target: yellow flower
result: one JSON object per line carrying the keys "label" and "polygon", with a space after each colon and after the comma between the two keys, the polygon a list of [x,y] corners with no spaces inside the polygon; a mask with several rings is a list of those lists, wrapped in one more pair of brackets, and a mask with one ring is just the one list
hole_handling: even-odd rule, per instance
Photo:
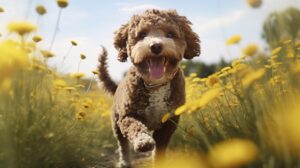
{"label": "yellow flower", "polygon": [[24,21],[20,22],[11,22],[8,26],[8,28],[9,32],[13,32],[17,33],[22,36],[26,34],[32,33],[31,32],[36,30],[36,26],[28,22]]}
{"label": "yellow flower", "polygon": [[28,66],[29,64],[28,56],[25,50],[23,50],[21,46],[18,43],[11,41],[0,42],[0,83],[4,78],[9,77],[16,73],[19,70],[24,68]]}
{"label": "yellow flower", "polygon": [[212,89],[211,89],[207,91],[201,96],[200,100],[197,101],[197,104],[198,108],[201,108],[205,106],[219,95],[221,91],[221,88],[214,88]]}
{"label": "yellow flower", "polygon": [[80,84],[79,84],[74,87],[79,88],[81,89],[85,87],[84,85]]}
{"label": "yellow flower", "polygon": [[279,76],[274,76],[268,81],[272,84],[270,85],[274,85],[282,82],[283,81],[281,77]]}
{"label": "yellow flower", "polygon": [[41,36],[33,36],[32,39],[35,43],[37,43],[43,40]]}
{"label": "yellow flower", "polygon": [[74,93],[73,96],[77,98],[79,98],[81,95],[78,93]]}
{"label": "yellow flower", "polygon": [[70,41],[73,46],[77,46],[78,45],[77,42],[76,42],[72,40],[73,41]]}
{"label": "yellow flower", "polygon": [[278,55],[272,55],[271,58],[272,61],[276,61],[276,60],[278,57]]}
{"label": "yellow flower", "polygon": [[57,88],[65,88],[67,85],[65,81],[61,79],[58,79],[54,81],[54,86]]}
{"label": "yellow flower", "polygon": [[249,5],[250,6],[254,8],[257,8],[261,6],[262,2],[262,0],[247,0],[247,1]]}
{"label": "yellow flower", "polygon": [[45,50],[41,50],[42,55],[46,58],[51,58],[55,56],[52,52]]}
{"label": "yellow flower", "polygon": [[241,39],[241,36],[239,35],[235,35],[231,37],[226,41],[226,43],[228,46],[231,45],[239,43]]}
{"label": "yellow flower", "polygon": [[230,68],[232,69],[228,70],[227,74],[228,72],[228,74],[232,74],[236,73],[236,69],[234,68]]}
{"label": "yellow flower", "polygon": [[180,115],[188,110],[188,105],[192,104],[190,103],[186,103],[186,104],[181,106],[176,109],[175,114],[176,115]]}
{"label": "yellow flower", "polygon": [[249,44],[243,51],[243,53],[247,56],[254,56],[258,51],[258,46],[255,44]]}
{"label": "yellow flower", "polygon": [[225,67],[221,69],[221,72],[226,72],[232,68],[230,67]]}
{"label": "yellow flower", "polygon": [[275,62],[277,61],[273,59],[269,61],[271,62],[270,63],[271,67],[276,68],[280,65],[282,65],[282,62]]}
{"label": "yellow flower", "polygon": [[164,123],[170,119],[171,115],[171,113],[167,113],[164,115],[163,116],[161,120],[162,123]]}
{"label": "yellow flower", "polygon": [[264,66],[266,69],[270,69],[272,67],[270,65],[266,65]]}
{"label": "yellow flower", "polygon": [[60,8],[66,8],[68,5],[68,0],[57,0],[57,3]]}
{"label": "yellow flower", "polygon": [[77,89],[73,87],[65,87],[64,89],[70,92],[74,91],[75,90]]}
{"label": "yellow flower", "polygon": [[192,73],[188,76],[192,77],[196,77],[198,75],[196,73]]}
{"label": "yellow flower", "polygon": [[297,55],[296,54],[293,47],[291,46],[287,46],[286,51],[286,57],[289,58],[293,58]]}
{"label": "yellow flower", "polygon": [[[205,160],[202,156],[192,151],[186,152],[173,152],[175,151],[168,153],[168,157],[163,157],[159,155],[155,157],[157,157],[155,168],[208,168],[207,162]],[[147,167],[145,168],[152,168],[153,166],[151,165]]]}
{"label": "yellow flower", "polygon": [[193,101],[187,102],[185,105],[181,106],[175,110],[175,115],[181,115],[183,113],[188,111],[190,113],[195,111],[199,109],[204,107],[213,100],[220,94],[221,90],[221,88],[214,88],[207,91],[203,94],[202,94],[201,98]]}
{"label": "yellow flower", "polygon": [[70,75],[72,76],[71,77],[76,79],[80,79],[86,75],[83,73],[74,73]]}
{"label": "yellow flower", "polygon": [[212,87],[216,84],[220,83],[220,79],[215,75],[212,75],[208,77],[206,81],[206,85],[209,87]]}
{"label": "yellow flower", "polygon": [[192,80],[193,83],[197,83],[201,82],[201,79],[196,77]]}
{"label": "yellow flower", "polygon": [[87,103],[83,103],[82,106],[85,108],[89,108],[90,106],[91,105]]}
{"label": "yellow flower", "polygon": [[234,67],[240,64],[241,64],[241,60],[237,59],[238,60],[234,60],[231,65]]}
{"label": "yellow flower", "polygon": [[38,5],[37,7],[36,5],[36,11],[39,15],[43,15],[47,13],[47,12],[46,8],[42,5]]}
{"label": "yellow flower", "polygon": [[45,70],[48,68],[40,64],[34,63],[30,66],[34,69],[37,70]]}
{"label": "yellow flower", "polygon": [[228,75],[225,73],[219,73],[217,76],[220,78],[222,78]]}
{"label": "yellow flower", "polygon": [[82,106],[85,108],[90,108],[93,104],[93,100],[92,100],[89,98],[85,98],[83,101]]}
{"label": "yellow flower", "polygon": [[79,120],[81,120],[85,118],[86,117],[86,113],[82,111],[80,111],[80,112],[76,114],[76,118]]}
{"label": "yellow flower", "polygon": [[81,60],[87,59],[86,58],[86,56],[84,54],[80,54],[80,56]]}
{"label": "yellow flower", "polygon": [[272,55],[278,55],[282,49],[282,47],[278,47],[273,50],[272,51]]}
{"label": "yellow flower", "polygon": [[251,74],[245,75],[247,76],[243,79],[242,80],[242,85],[247,88],[249,86],[255,81],[261,78],[265,74],[265,70],[266,69],[262,68],[258,70],[250,73]]}
{"label": "yellow flower", "polygon": [[247,56],[245,55],[241,55],[243,56],[240,56],[241,61],[242,60],[246,59]]}
{"label": "yellow flower", "polygon": [[271,126],[270,123],[265,123],[266,127],[266,131],[267,131],[265,136],[273,140],[269,141],[269,145],[274,149],[280,154],[284,151],[289,152],[295,156],[296,157],[297,157],[300,151],[300,127],[299,123],[300,113],[300,106],[298,102],[299,98],[300,97],[297,97],[293,99],[288,99],[287,101],[283,102],[278,106],[274,107],[274,109],[270,109],[270,112],[272,112],[271,120],[272,122]]}
{"label": "yellow flower", "polygon": [[293,41],[289,39],[290,40],[287,40],[283,41],[283,44],[289,44]]}
{"label": "yellow flower", "polygon": [[5,12],[4,8],[0,6],[0,13],[1,13]]}
{"label": "yellow flower", "polygon": [[239,64],[234,67],[235,71],[239,73],[239,75],[245,75],[245,73],[249,72],[251,70],[249,66],[245,64],[241,63],[242,64]]}
{"label": "yellow flower", "polygon": [[219,168],[238,167],[248,164],[256,160],[258,153],[258,149],[256,145],[252,142],[248,140],[236,139],[231,139],[233,140],[229,140],[219,143],[212,147],[212,148],[209,152],[208,158],[213,167]]}
{"label": "yellow flower", "polygon": [[100,73],[96,70],[94,70],[91,72],[95,75],[98,75]]}

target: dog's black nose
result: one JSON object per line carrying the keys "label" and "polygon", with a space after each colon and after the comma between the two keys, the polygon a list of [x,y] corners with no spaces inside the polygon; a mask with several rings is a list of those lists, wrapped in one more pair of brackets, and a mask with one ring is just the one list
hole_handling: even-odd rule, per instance
{"label": "dog's black nose", "polygon": [[162,44],[160,43],[156,43],[150,46],[151,50],[152,53],[157,54],[161,53],[162,49]]}

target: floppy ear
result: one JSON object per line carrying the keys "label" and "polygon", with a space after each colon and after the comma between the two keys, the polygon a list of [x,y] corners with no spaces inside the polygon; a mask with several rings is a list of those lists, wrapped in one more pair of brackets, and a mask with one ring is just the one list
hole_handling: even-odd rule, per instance
{"label": "floppy ear", "polygon": [[198,35],[194,32],[193,31],[191,27],[192,23],[184,16],[178,16],[178,20],[181,28],[184,34],[187,45],[187,47],[184,56],[185,59],[191,59],[194,57],[199,56],[201,52],[200,45],[200,40]]}
{"label": "floppy ear", "polygon": [[185,25],[188,26],[184,29],[186,41],[187,42],[187,46],[184,57],[186,59],[191,59],[196,56],[200,56],[201,53],[200,42],[199,36],[194,32],[192,30],[190,26],[191,25]]}
{"label": "floppy ear", "polygon": [[128,56],[126,46],[127,46],[128,32],[129,28],[129,24],[124,24],[126,25],[122,25],[115,33],[114,40],[114,45],[116,49],[117,49],[119,53],[118,54],[118,59],[120,62],[124,62],[126,61]]}

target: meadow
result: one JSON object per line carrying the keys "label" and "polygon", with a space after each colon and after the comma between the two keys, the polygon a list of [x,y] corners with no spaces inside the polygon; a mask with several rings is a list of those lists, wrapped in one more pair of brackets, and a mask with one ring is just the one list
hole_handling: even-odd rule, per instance
{"label": "meadow", "polygon": [[[168,159],[156,166],[162,168],[170,167],[175,168],[207,168],[262,167],[267,168],[300,167],[300,106],[299,102],[300,70],[300,38],[290,37],[281,40],[268,50],[262,50],[261,46],[250,44],[241,50],[241,56],[232,61],[230,66],[225,67],[205,78],[201,78],[195,73],[189,74],[186,78],[187,103],[176,110],[174,114],[167,113],[162,119],[164,123],[173,115],[181,115],[181,120],[171,142]],[[43,43],[43,37],[39,36],[34,33],[38,27],[30,22],[11,22],[7,27],[10,34],[15,34],[16,38],[1,38],[0,43],[0,168],[28,168],[53,167],[64,168],[103,167],[113,167],[116,160],[116,142],[111,132],[110,119],[110,110],[112,98],[105,94],[95,80],[98,74],[97,70],[91,69],[92,78],[85,78],[85,74],[78,71],[71,74],[64,74],[51,67],[46,63],[53,57],[65,57],[56,55],[49,50],[39,48],[38,43]],[[241,35],[235,35],[227,40],[228,47],[233,47],[241,41]],[[68,0],[57,0],[57,5],[61,10],[68,7]],[[37,15],[43,16],[47,11],[43,5],[35,7]],[[87,56],[79,55],[78,69]],[[70,46],[77,46],[77,41],[70,41]],[[0,7],[0,12],[5,12],[5,7]],[[55,43],[55,34],[52,42]]]}

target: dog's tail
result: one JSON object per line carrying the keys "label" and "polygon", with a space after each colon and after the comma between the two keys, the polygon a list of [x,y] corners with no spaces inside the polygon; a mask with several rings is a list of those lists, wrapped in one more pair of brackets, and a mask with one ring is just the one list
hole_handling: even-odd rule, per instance
{"label": "dog's tail", "polygon": [[99,64],[100,63],[98,67],[99,74],[98,76],[103,85],[104,90],[105,90],[109,93],[113,95],[116,91],[117,87],[117,85],[111,78],[108,72],[107,67],[107,51],[102,45],[102,50],[99,56],[98,62],[99,60]]}

